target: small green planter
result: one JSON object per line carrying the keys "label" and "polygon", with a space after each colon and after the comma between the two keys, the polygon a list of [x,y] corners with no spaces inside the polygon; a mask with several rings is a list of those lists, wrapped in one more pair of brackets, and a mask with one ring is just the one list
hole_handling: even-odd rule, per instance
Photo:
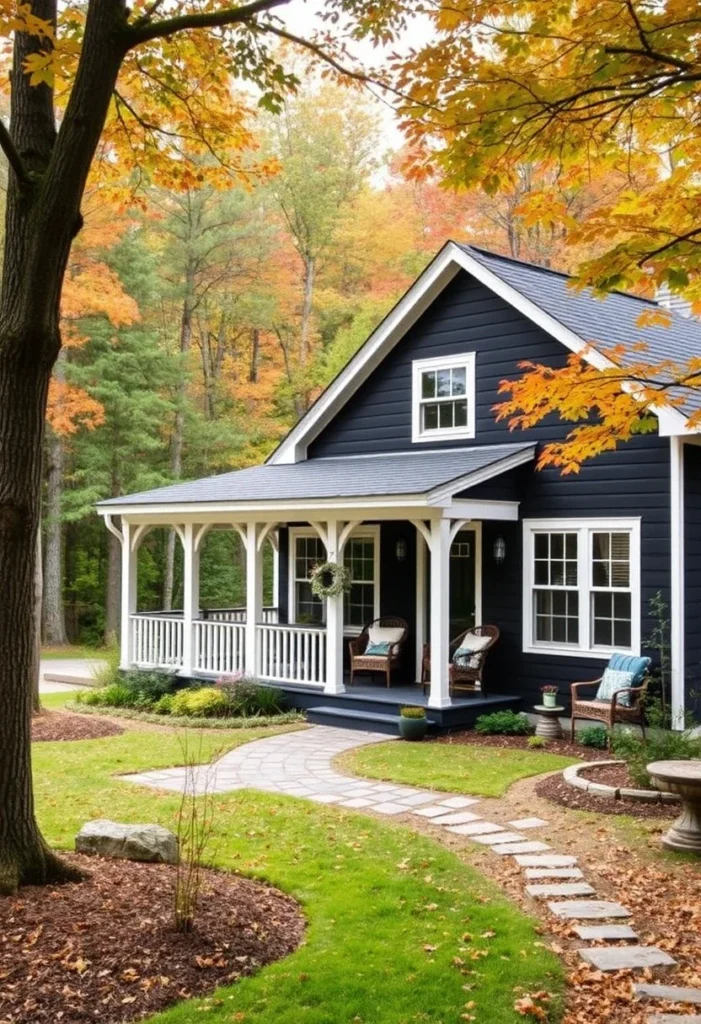
{"label": "small green planter", "polygon": [[419,708],[409,707],[400,709],[399,728],[399,734],[402,739],[410,741],[419,741],[424,738],[428,729],[428,721],[423,708]]}

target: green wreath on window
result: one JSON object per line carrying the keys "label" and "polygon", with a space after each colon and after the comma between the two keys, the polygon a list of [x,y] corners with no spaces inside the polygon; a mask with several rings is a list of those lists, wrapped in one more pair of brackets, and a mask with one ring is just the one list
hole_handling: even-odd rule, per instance
{"label": "green wreath on window", "polygon": [[312,593],[319,598],[332,598],[349,592],[351,588],[351,575],[344,565],[331,562],[326,562],[313,567],[310,576]]}

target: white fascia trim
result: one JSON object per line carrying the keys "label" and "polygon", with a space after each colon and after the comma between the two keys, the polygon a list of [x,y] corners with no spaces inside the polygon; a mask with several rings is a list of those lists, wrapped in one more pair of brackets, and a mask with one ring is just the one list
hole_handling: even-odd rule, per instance
{"label": "white fascia trim", "polygon": [[671,545],[670,584],[671,699],[673,728],[684,729],[685,707],[685,588],[684,551],[685,546],[684,499],[684,443],[681,437],[670,437],[670,541]]}
{"label": "white fascia trim", "polygon": [[[429,266],[304,417],[292,430],[268,460],[271,465],[305,460],[308,446],[413,324],[460,270],[464,270],[573,352],[581,355],[591,365],[599,369],[611,368],[614,364],[584,340],[471,256],[454,242],[448,242]],[[687,425],[687,419],[679,410],[663,407],[658,409],[653,406],[652,410],[658,417],[660,434],[664,436],[692,434]]]}
{"label": "white fascia trim", "polygon": [[288,434],[268,460],[268,464],[290,464],[306,459],[308,445],[331,420],[338,411],[377,367],[386,354],[405,334],[457,274],[461,268],[453,256],[453,243],[447,243],[417,280],[390,312],[352,359],[323,393],[304,417]]}
{"label": "white fascia trim", "polygon": [[426,500],[429,505],[437,505],[445,502],[461,491],[477,485],[533,460],[536,450],[536,445],[534,444],[526,448],[489,465],[479,470],[458,477],[427,492]]}

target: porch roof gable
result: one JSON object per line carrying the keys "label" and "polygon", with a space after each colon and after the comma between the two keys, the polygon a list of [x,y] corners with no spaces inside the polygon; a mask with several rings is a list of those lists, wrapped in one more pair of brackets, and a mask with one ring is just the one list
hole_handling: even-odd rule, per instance
{"label": "porch roof gable", "polygon": [[233,507],[254,504],[262,506],[288,502],[322,502],[367,499],[411,498],[437,504],[468,488],[533,459],[536,447],[533,443],[516,443],[447,450],[435,450],[315,459],[293,464],[267,464],[107,500],[97,505],[104,514],[185,506],[215,505]]}

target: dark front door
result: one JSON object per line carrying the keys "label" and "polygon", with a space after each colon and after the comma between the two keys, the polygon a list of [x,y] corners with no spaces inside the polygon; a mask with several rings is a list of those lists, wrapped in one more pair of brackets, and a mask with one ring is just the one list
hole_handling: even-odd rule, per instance
{"label": "dark front door", "polygon": [[450,625],[449,636],[451,640],[475,624],[476,566],[476,535],[474,530],[462,530],[457,535],[451,549],[450,560]]}

